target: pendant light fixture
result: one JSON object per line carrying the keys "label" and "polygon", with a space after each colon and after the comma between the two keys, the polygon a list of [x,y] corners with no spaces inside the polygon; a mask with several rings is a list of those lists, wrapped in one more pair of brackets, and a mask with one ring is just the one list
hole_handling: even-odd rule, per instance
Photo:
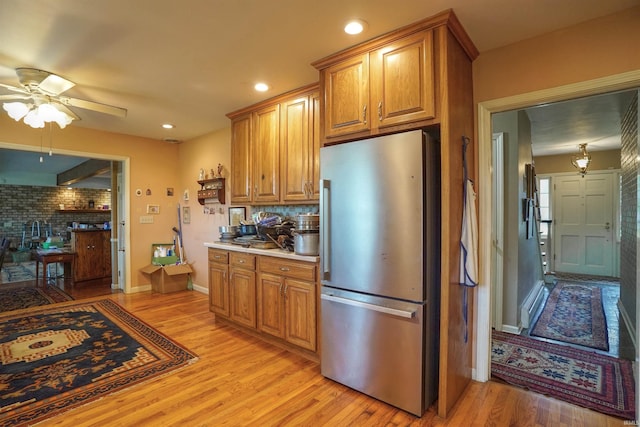
{"label": "pendant light fixture", "polygon": [[579,144],[579,154],[572,156],[571,161],[572,165],[579,170],[582,177],[587,173],[587,169],[590,164],[591,160],[591,155],[587,151],[587,144]]}

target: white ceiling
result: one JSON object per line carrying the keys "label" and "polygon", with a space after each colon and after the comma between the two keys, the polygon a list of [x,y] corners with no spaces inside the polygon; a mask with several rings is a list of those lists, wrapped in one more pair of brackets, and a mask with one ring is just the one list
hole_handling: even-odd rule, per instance
{"label": "white ceiling", "polygon": [[[345,48],[394,29],[452,8],[481,53],[505,45],[638,5],[639,0],[429,0],[226,0],[118,0],[90,1],[68,0],[1,0],[0,6],[0,83],[17,85],[14,68],[31,67],[56,73],[77,84],[64,95],[127,108],[128,116],[121,118],[74,108],[81,120],[71,125],[158,139],[188,140],[229,125],[226,113],[318,80],[318,73],[309,63]],[[360,18],[368,23],[367,32],[358,36],[348,36],[341,31],[348,18]],[[530,111],[535,132],[550,124],[542,108]],[[268,93],[255,93],[252,88],[257,81],[266,81],[272,88]],[[161,123],[175,123],[176,129],[162,130]],[[567,126],[562,139],[571,138]],[[599,114],[588,119],[593,126]],[[554,112],[551,117],[558,118],[564,115]]]}

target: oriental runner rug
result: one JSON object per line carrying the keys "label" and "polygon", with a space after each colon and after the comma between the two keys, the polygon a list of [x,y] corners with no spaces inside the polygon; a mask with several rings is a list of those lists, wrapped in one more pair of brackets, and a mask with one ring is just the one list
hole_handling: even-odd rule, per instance
{"label": "oriental runner rug", "polygon": [[491,366],[492,376],[521,387],[564,401],[627,420],[635,420],[635,399],[632,363],[628,360],[618,359],[588,351],[511,334],[493,331]]}
{"label": "oriental runner rug", "polygon": [[602,302],[602,290],[598,287],[569,282],[558,282],[550,294],[539,318],[531,330],[530,335],[588,347],[605,351],[609,350],[606,318]]}
{"label": "oriental runner rug", "polygon": [[0,285],[0,312],[4,312],[21,309],[36,307],[61,302],[74,300],[73,298],[56,286],[51,286],[39,287],[14,284],[7,284],[5,285]]}
{"label": "oriental runner rug", "polygon": [[165,375],[197,361],[196,355],[134,316],[112,300],[96,299],[63,303],[0,314],[0,426],[10,426],[32,424],[150,379]]}

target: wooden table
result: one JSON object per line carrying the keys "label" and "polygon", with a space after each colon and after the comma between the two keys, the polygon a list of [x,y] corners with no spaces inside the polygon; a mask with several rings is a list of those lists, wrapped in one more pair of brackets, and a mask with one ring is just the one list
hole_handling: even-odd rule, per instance
{"label": "wooden table", "polygon": [[[40,249],[42,248],[36,250],[36,283],[37,285],[39,274],[39,263],[42,262],[43,266],[43,285],[47,285],[46,277],[48,263],[61,263],[65,264],[69,262],[70,266],[68,276],[70,280],[73,284],[74,261],[75,261],[76,254],[73,250],[64,248],[60,249]],[[65,276],[67,271],[65,267]]]}

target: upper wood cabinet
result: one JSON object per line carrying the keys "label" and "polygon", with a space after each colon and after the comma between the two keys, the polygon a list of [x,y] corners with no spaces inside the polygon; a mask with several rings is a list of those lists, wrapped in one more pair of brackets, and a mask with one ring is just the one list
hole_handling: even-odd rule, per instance
{"label": "upper wood cabinet", "polygon": [[282,117],[281,132],[281,170],[280,174],[282,191],[282,202],[293,202],[318,200],[319,196],[318,186],[319,180],[319,150],[320,146],[319,133],[319,92],[316,91],[310,94],[304,94],[281,104]]}
{"label": "upper wood cabinet", "polygon": [[319,99],[318,84],[313,84],[265,101],[227,115],[232,121],[231,164],[231,203],[256,204],[301,203],[317,202],[318,198],[320,133],[319,116]]}
{"label": "upper wood cabinet", "polygon": [[231,128],[231,164],[230,173],[231,177],[230,190],[231,203],[248,203],[252,201],[253,189],[252,171],[251,162],[253,156],[251,155],[252,125],[252,113],[246,113],[232,119]]}
{"label": "upper wood cabinet", "polygon": [[280,199],[279,188],[279,165],[280,159],[279,155],[280,125],[280,105],[273,105],[260,109],[253,113],[254,136],[252,154],[253,152],[253,181],[254,189],[253,202],[278,202]]}
{"label": "upper wood cabinet", "polygon": [[384,127],[414,121],[434,118],[436,113],[435,108],[435,92],[433,45],[433,34],[431,29],[399,40],[370,53],[371,109],[372,127]]}
{"label": "upper wood cabinet", "polygon": [[390,42],[364,53],[355,53],[327,66],[327,61],[314,64],[320,68],[320,79],[326,101],[324,105],[324,135],[328,139],[356,133],[374,131],[379,128],[434,118],[436,114],[433,43],[433,34],[431,30],[426,30]]}
{"label": "upper wood cabinet", "polygon": [[330,137],[367,130],[370,128],[369,87],[369,54],[365,53],[343,60],[322,70],[320,76],[326,99],[325,107],[323,111],[325,119],[324,130],[326,137]]}

